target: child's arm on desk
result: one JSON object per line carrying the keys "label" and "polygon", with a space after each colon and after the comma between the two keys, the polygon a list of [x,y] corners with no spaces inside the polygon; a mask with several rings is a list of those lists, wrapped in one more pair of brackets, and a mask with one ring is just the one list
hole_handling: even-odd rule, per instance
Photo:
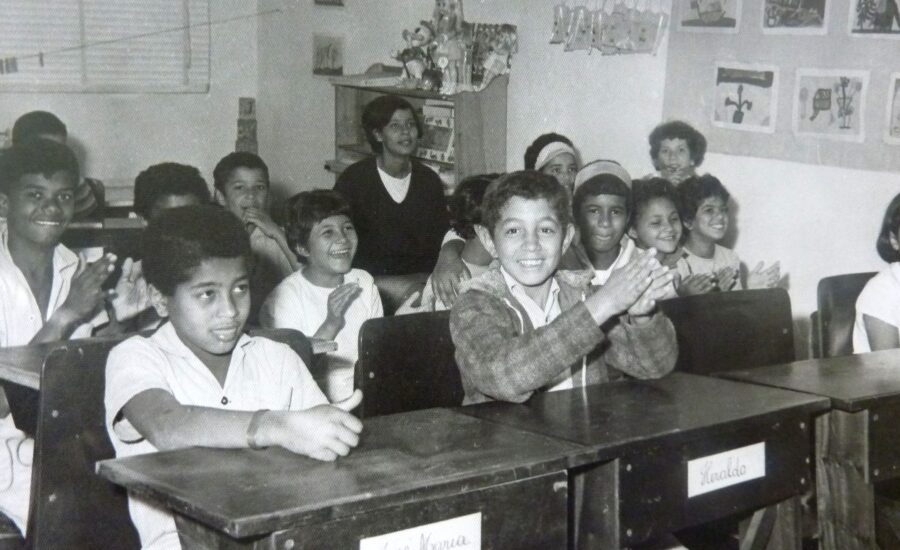
{"label": "child's arm on desk", "polygon": [[292,452],[316,459],[329,461],[348,454],[350,450],[358,445],[362,422],[348,412],[360,403],[363,394],[358,390],[347,400],[331,405],[321,405],[300,411],[232,411],[196,406],[186,406],[179,403],[171,393],[161,389],[152,389],[141,392],[130,399],[122,410],[125,417],[137,431],[159,450],[169,450],[193,446],[225,448],[245,448],[251,446],[251,440],[256,447],[279,446]]}

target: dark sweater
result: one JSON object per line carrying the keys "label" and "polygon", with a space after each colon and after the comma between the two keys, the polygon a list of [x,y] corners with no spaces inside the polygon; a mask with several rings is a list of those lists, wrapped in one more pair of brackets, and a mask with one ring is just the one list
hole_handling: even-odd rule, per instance
{"label": "dark sweater", "polygon": [[353,266],[367,271],[374,276],[416,273],[430,273],[435,266],[443,236],[449,227],[448,215],[441,180],[433,170],[413,160],[411,180],[407,195],[401,203],[395,203],[385,188],[378,173],[375,157],[354,163],[340,175],[334,188],[350,203],[353,221],[360,239]]}

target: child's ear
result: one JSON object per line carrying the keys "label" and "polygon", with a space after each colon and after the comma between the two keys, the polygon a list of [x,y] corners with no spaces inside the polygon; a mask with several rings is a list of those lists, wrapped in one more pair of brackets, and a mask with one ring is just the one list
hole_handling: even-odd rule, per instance
{"label": "child's ear", "polygon": [[166,296],[153,285],[149,283],[148,288],[150,296],[150,302],[157,314],[162,318],[168,317],[168,301]]}
{"label": "child's ear", "polygon": [[684,228],[690,231],[692,229],[693,219],[689,220],[685,218],[681,218],[681,222]]}
{"label": "child's ear", "polygon": [[293,251],[299,256],[297,257],[309,258],[309,252],[307,248],[297,243]]}
{"label": "child's ear", "polygon": [[633,226],[630,225],[627,230],[627,234],[630,238],[636,242],[637,242],[637,234]]}
{"label": "child's ear", "polygon": [[474,227],[476,234],[485,250],[494,258],[498,258],[491,233],[491,231],[486,227],[479,224],[475,224]]}
{"label": "child's ear", "polygon": [[0,218],[7,218],[9,211],[9,199],[6,193],[0,192]]}
{"label": "child's ear", "polygon": [[[890,243],[892,247],[895,251],[900,251],[900,241],[898,238],[897,232],[889,231],[889,235]],[[0,210],[0,215],[2,215],[2,210]],[[0,206],[2,206],[2,203],[0,203]]]}

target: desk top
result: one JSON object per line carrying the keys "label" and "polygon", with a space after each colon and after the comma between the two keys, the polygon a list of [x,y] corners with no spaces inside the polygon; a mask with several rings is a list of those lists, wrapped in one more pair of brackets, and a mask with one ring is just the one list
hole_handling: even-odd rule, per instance
{"label": "desk top", "polygon": [[722,377],[807,393],[830,398],[834,408],[850,412],[857,412],[870,406],[877,401],[900,400],[900,348],[857,355],[799,361],[792,363],[718,373]]}
{"label": "desk top", "polygon": [[545,434],[593,448],[596,459],[607,460],[657,444],[675,444],[705,436],[715,429],[736,427],[738,423],[766,423],[793,415],[810,415],[828,408],[827,399],[777,389],[702,376],[676,372],[657,380],[633,380],[561,391],[537,394],[526,404],[516,405],[494,402],[459,408],[460,412],[532,432]]}
{"label": "desk top", "polygon": [[263,451],[195,448],[99,462],[97,473],[140,494],[151,497],[184,514],[236,538],[264,534],[289,526],[300,525],[443,495],[447,496],[567,468],[569,457],[586,450],[548,437],[519,431],[444,409],[431,409],[367,419],[360,446],[349,455],[332,463],[315,461],[274,447]]}

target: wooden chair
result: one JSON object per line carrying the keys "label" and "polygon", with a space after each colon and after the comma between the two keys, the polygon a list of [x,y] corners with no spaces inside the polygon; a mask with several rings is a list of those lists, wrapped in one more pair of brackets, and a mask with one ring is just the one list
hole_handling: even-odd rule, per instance
{"label": "wooden chair", "polygon": [[370,319],[362,325],[360,333],[359,357],[355,371],[355,386],[363,391],[363,400],[356,412],[362,418],[436,407],[460,406],[464,396],[459,371],[454,358],[454,349],[449,330],[449,311]]}
{"label": "wooden chair", "polygon": [[128,515],[126,495],[123,490],[95,475],[94,462],[116,456],[106,431],[104,400],[106,360],[109,350],[121,340],[75,340],[62,344],[50,352],[43,365],[39,403],[37,437],[35,441],[30,512],[26,544],[33,548],[139,548],[139,540]]}
{"label": "wooden chair", "polygon": [[815,344],[814,350],[816,357],[835,357],[853,354],[852,336],[856,313],[855,303],[863,288],[877,272],[864,272],[826,277],[819,281],[817,289],[817,304],[818,310],[813,317],[813,340]]}
{"label": "wooden chair", "polygon": [[795,357],[790,299],[785,289],[769,289],[717,292],[696,296],[682,297],[661,301],[658,305],[673,322],[678,337],[679,355],[675,370],[699,374],[708,374],[719,371],[749,368],[793,361]]}

